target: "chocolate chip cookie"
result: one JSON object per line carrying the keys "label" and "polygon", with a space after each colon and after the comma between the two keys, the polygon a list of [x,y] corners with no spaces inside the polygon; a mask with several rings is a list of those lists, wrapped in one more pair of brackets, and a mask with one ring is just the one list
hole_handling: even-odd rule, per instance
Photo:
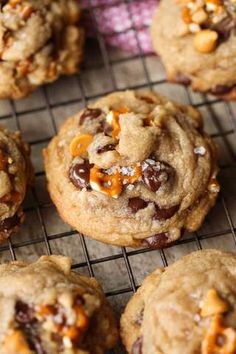
{"label": "chocolate chip cookie", "polygon": [[33,182],[33,169],[30,160],[30,151],[29,146],[22,141],[19,132],[11,133],[5,129],[0,128],[0,242],[7,238],[18,229],[24,218],[24,215],[21,206],[26,194],[27,186]]}
{"label": "chocolate chip cookie", "polygon": [[220,353],[231,354],[236,353],[236,294],[235,290],[236,276],[236,255],[215,250],[207,250],[195,252],[179,260],[165,270],[157,270],[145,279],[143,284],[129,302],[121,319],[121,334],[128,353],[135,354],[180,354],[184,353],[191,354],[199,353],[206,354]]}
{"label": "chocolate chip cookie", "polygon": [[236,99],[236,10],[236,4],[234,0],[200,0],[196,1],[192,0],[166,0],[161,2],[154,16],[151,29],[152,39],[154,48],[161,57],[167,72],[167,77],[171,81],[191,86],[194,90],[213,94],[226,99]]}
{"label": "chocolate chip cookie", "polygon": [[193,231],[199,227],[210,208],[214,205],[219,189],[216,179],[217,172],[215,147],[209,136],[204,133],[200,113],[191,107],[178,104],[151,92],[142,92],[126,91],[113,93],[101,99],[65,121],[58,134],[51,142],[44,152],[45,164],[49,192],[62,218],[79,231],[100,241],[116,245],[136,247],[144,245],[157,248],[167,246],[179,238],[185,229]]}
{"label": "chocolate chip cookie", "polygon": [[0,342],[1,354],[87,354],[92,353],[101,354],[115,345],[117,338],[117,330],[112,311],[110,306],[107,302],[100,286],[94,278],[85,277],[71,271],[71,262],[69,258],[60,256],[43,256],[36,263],[28,264],[21,262],[15,262],[0,265]]}
{"label": "chocolate chip cookie", "polygon": [[80,14],[77,0],[9,0],[0,2],[0,71],[1,80],[0,85],[0,98],[20,98],[26,96],[40,85],[54,81],[61,75],[68,74],[72,74],[78,71],[82,55],[84,38],[84,34],[79,24]]}

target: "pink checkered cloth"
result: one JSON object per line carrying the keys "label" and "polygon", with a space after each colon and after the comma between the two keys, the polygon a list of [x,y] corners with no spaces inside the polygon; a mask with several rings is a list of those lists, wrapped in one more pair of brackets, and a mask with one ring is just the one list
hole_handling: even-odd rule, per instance
{"label": "pink checkered cloth", "polygon": [[[122,49],[135,54],[140,53],[140,50],[145,53],[152,53],[152,48],[149,29],[154,10],[158,4],[158,0],[135,0],[127,2],[120,0],[80,0],[80,6],[85,10],[84,15],[84,22],[88,35],[95,36],[97,28],[101,34],[102,33],[105,39],[108,44]],[[91,11],[87,10],[92,8],[96,21],[96,26],[91,16]]]}

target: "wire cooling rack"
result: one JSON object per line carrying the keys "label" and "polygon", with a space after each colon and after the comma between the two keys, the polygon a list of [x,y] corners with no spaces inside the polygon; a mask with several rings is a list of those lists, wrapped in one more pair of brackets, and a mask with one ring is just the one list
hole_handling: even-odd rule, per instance
{"label": "wire cooling rack", "polygon": [[[195,94],[186,88],[176,85],[172,85],[166,82],[164,71],[158,58],[154,55],[144,55],[140,49],[138,54],[132,55],[113,48],[108,48],[106,44],[106,36],[120,36],[120,32],[104,34],[97,29],[96,39],[87,41],[85,59],[81,74],[67,78],[63,78],[54,84],[42,88],[27,99],[15,102],[6,100],[0,102],[0,123],[13,130],[18,129],[22,132],[23,138],[30,143],[32,150],[32,157],[36,172],[36,186],[30,190],[25,203],[26,220],[20,232],[4,243],[0,245],[0,262],[21,259],[32,261],[42,254],[61,254],[71,256],[73,260],[73,268],[84,274],[94,276],[101,281],[106,293],[114,307],[118,317],[130,297],[140,284],[145,276],[159,266],[167,266],[181,256],[194,250],[206,248],[217,248],[236,252],[236,104],[223,102],[213,97]],[[189,103],[200,109],[204,116],[206,129],[218,145],[221,170],[219,177],[222,186],[222,190],[216,206],[207,217],[203,226],[198,232],[186,235],[173,246],[164,250],[136,249],[122,248],[104,245],[79,234],[61,221],[47,193],[45,175],[42,162],[41,151],[56,133],[61,122],[68,116],[76,112],[93,100],[113,91],[128,88],[137,90],[145,88],[153,89],[183,103]],[[125,0],[116,2],[125,5],[130,16],[130,21],[132,25],[128,30],[136,30],[129,8],[131,1]],[[96,7],[91,6],[88,10],[96,26]],[[103,7],[111,6],[105,0]],[[137,46],[140,48],[136,34]]]}

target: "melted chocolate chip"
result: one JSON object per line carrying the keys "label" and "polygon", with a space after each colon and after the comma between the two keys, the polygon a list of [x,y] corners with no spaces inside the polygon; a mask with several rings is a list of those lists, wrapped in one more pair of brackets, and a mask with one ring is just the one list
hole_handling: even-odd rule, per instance
{"label": "melted chocolate chip", "polygon": [[97,148],[97,153],[100,154],[105,153],[103,152],[113,151],[115,150],[116,144],[107,144],[107,145],[100,147]]}
{"label": "melted chocolate chip", "polygon": [[170,245],[170,244],[168,241],[168,232],[162,232],[164,233],[157,234],[143,240],[142,243],[143,246],[147,246],[154,249],[164,248]]}
{"label": "melted chocolate chip", "polygon": [[181,73],[179,73],[175,76],[174,81],[177,83],[187,86],[191,84],[191,79],[185,75]]}
{"label": "melted chocolate chip", "polygon": [[146,96],[139,96],[138,98],[144,101],[149,104],[154,104],[154,100],[150,97]]}
{"label": "melted chocolate chip", "polygon": [[35,320],[33,308],[21,301],[19,301],[16,303],[15,310],[15,317],[16,321],[20,324],[26,324],[30,323]]}
{"label": "melted chocolate chip", "polygon": [[19,224],[20,220],[20,217],[16,214],[14,216],[6,219],[0,222],[0,232],[3,231],[7,231],[12,229]]}
{"label": "melted chocolate chip", "polygon": [[88,160],[86,160],[82,163],[78,163],[72,164],[72,165],[69,170],[69,176],[70,180],[74,185],[75,187],[80,189],[83,188],[89,188],[90,186],[90,169],[92,165],[90,165]]}
{"label": "melted chocolate chip", "polygon": [[133,197],[135,198],[130,198],[128,202],[129,209],[130,207],[132,211],[132,213],[135,213],[142,209],[146,208],[148,204],[147,202],[142,199],[138,197]]}
{"label": "melted chocolate chip", "polygon": [[214,87],[209,91],[213,94],[216,95],[223,95],[228,93],[232,90],[233,86],[220,85],[218,85]]}
{"label": "melted chocolate chip", "polygon": [[[57,333],[51,333],[51,337],[52,341],[57,343],[60,347],[62,347],[63,343],[63,340],[61,336]],[[59,348],[62,349],[63,349],[63,348]]]}
{"label": "melted chocolate chip", "polygon": [[16,302],[15,311],[15,319],[18,325],[19,329],[23,332],[28,344],[30,349],[33,350],[37,354],[46,354],[42,346],[41,340],[38,334],[38,325],[37,321],[35,317],[35,312],[33,308],[27,304],[21,301]]}
{"label": "melted chocolate chip", "polygon": [[102,114],[102,110],[98,108],[93,109],[89,108],[86,108],[82,114],[80,118],[80,123],[78,124],[82,125],[86,120],[92,120],[97,118]]}
{"label": "melted chocolate chip", "polygon": [[105,135],[108,136],[112,136],[112,129],[111,125],[110,125],[106,123],[104,123],[103,126],[103,130]]}
{"label": "melted chocolate chip", "polygon": [[170,218],[178,211],[179,207],[179,205],[174,206],[169,208],[163,209],[165,208],[159,208],[156,204],[155,206],[155,213],[153,217],[153,219],[158,220],[166,220]]}
{"label": "melted chocolate chip", "polygon": [[31,344],[32,349],[36,351],[36,354],[46,354],[46,353],[43,348],[42,345],[40,337],[36,336],[32,338],[31,341],[32,341]]}
{"label": "melted chocolate chip", "polygon": [[38,325],[35,321],[34,323],[28,324],[25,325],[21,327],[21,331],[22,329],[24,333],[27,341],[31,350],[32,350],[37,354],[46,354],[45,350],[44,350],[40,336],[38,334],[39,328],[38,330]]}
{"label": "melted chocolate chip", "polygon": [[9,1],[10,0],[0,0],[0,7],[2,7],[6,5]]}
{"label": "melted chocolate chip", "polygon": [[145,184],[154,192],[156,192],[160,187],[162,183],[167,181],[169,179],[169,175],[166,169],[162,168],[158,169],[156,165],[152,165],[150,164],[144,169],[143,170],[142,175],[142,179]]}
{"label": "melted chocolate chip", "polygon": [[142,337],[139,337],[133,344],[131,352],[133,354],[142,354]]}
{"label": "melted chocolate chip", "polygon": [[84,305],[85,303],[84,298],[82,296],[78,295],[77,295],[75,299],[75,304],[78,305]]}
{"label": "melted chocolate chip", "polygon": [[37,321],[35,317],[35,313],[34,308],[21,301],[17,301],[15,309],[15,319],[21,331],[23,332],[31,350],[33,350],[37,354],[46,354],[42,346],[41,340],[38,334],[38,330]]}
{"label": "melted chocolate chip", "polygon": [[230,36],[231,32],[235,27],[235,19],[230,15],[227,17],[226,17],[221,21],[214,26],[213,27],[214,30],[217,31],[220,37],[220,42],[223,42],[227,40]]}

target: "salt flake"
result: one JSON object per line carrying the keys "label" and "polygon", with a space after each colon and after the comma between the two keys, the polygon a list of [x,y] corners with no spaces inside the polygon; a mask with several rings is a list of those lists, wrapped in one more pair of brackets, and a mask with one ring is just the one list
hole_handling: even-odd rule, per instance
{"label": "salt flake", "polygon": [[206,153],[206,148],[204,146],[201,146],[194,148],[194,153],[197,155],[204,156]]}

